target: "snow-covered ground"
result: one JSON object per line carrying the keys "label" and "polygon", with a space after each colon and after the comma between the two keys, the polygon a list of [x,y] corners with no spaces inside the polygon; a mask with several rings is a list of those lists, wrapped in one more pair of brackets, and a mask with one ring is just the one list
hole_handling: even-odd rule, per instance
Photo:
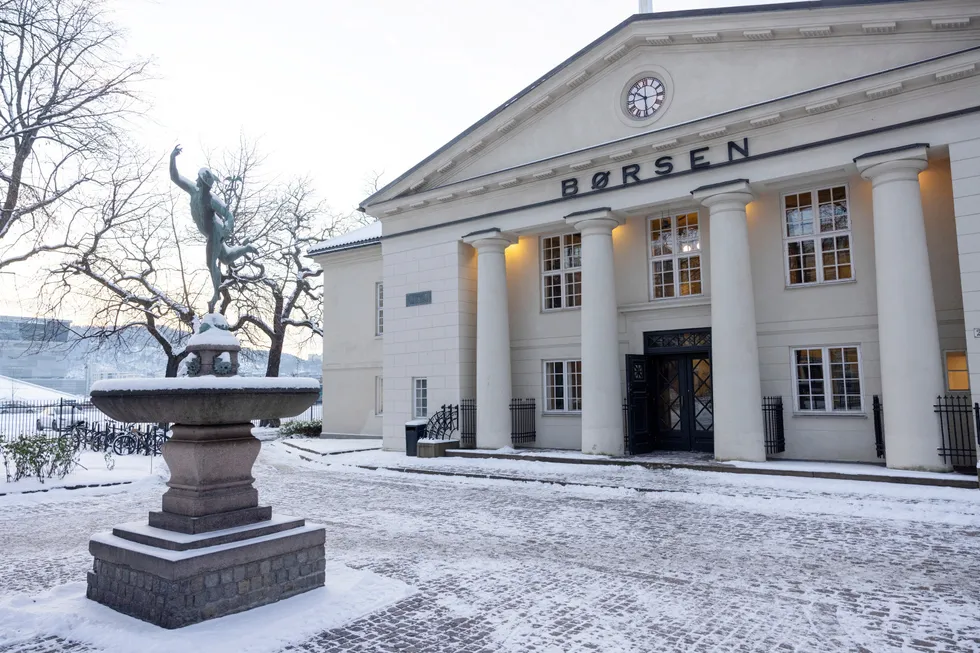
{"label": "snow-covered ground", "polygon": [[[299,514],[327,526],[327,559],[345,567],[393,579],[418,591],[408,598],[312,636],[286,616],[262,618],[263,627],[279,639],[309,652],[517,652],[872,651],[980,651],[980,490],[815,479],[496,460],[436,459],[421,461],[381,450],[315,457],[276,441],[266,443],[254,470],[261,500],[283,514]],[[158,506],[163,484],[159,479],[132,485],[0,499],[0,643],[13,594],[42,595],[46,606],[53,587],[82,581],[91,563],[86,544],[91,533],[140,518]],[[78,617],[67,613],[27,621],[37,634],[0,646],[0,653],[140,650],[136,634],[129,648],[113,647],[65,627]],[[181,649],[226,653],[239,650],[235,620],[216,620],[208,630],[228,633],[228,641],[181,639]],[[413,469],[506,477],[510,479],[436,476],[363,467],[399,467],[410,464]],[[121,619],[117,628],[138,632]]]}
{"label": "snow-covered ground", "polygon": [[329,455],[345,452],[349,452],[369,450],[380,450],[382,446],[382,439],[330,439],[308,438],[289,438],[280,440],[280,444],[286,444],[306,451]]}

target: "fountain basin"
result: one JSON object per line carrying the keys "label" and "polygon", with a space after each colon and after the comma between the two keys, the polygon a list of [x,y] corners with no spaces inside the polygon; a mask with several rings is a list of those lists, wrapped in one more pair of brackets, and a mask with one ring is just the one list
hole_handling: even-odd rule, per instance
{"label": "fountain basin", "polygon": [[242,423],[254,420],[293,417],[310,408],[319,399],[320,385],[316,379],[307,378],[229,377],[202,376],[158,379],[117,379],[100,381],[94,384],[90,393],[92,403],[104,413],[119,421],[152,423],[164,422],[188,425],[209,425]]}

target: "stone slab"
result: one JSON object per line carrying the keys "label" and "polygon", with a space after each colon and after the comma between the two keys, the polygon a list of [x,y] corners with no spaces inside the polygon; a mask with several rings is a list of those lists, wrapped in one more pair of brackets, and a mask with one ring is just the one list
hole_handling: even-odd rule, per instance
{"label": "stone slab", "polygon": [[445,440],[439,441],[419,440],[417,444],[417,458],[427,458],[444,457],[449,449],[457,449],[459,446],[459,440]]}
{"label": "stone slab", "polygon": [[175,551],[185,551],[241,541],[305,526],[305,519],[279,516],[258,523],[211,531],[200,534],[188,534],[155,527],[142,522],[123,524],[113,528],[112,534],[126,540],[159,548]]}
{"label": "stone slab", "polygon": [[188,534],[197,534],[257,523],[271,519],[272,515],[272,510],[270,506],[259,506],[250,508],[217,513],[200,516],[189,516],[163,511],[150,511],[149,516],[149,525],[153,527]]}
{"label": "stone slab", "polygon": [[95,534],[89,542],[89,551],[96,559],[115,565],[150,574],[169,581],[180,580],[227,567],[232,567],[317,546],[323,547],[325,540],[325,529],[321,526],[308,524],[301,527],[240,541],[183,551],[176,551],[159,548],[127,540],[108,532]]}

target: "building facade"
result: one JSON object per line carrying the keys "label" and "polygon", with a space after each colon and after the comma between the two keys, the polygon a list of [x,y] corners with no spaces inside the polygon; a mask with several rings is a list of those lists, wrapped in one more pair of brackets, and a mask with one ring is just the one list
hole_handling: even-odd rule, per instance
{"label": "building facade", "polygon": [[[325,266],[324,432],[382,433],[386,449],[404,448],[404,422],[465,399],[476,399],[476,446],[491,449],[511,445],[511,399],[535,399],[537,446],[604,454],[666,450],[712,451],[717,459],[762,460],[768,457],[876,462],[875,405],[880,403],[886,463],[895,468],[949,470],[934,404],[941,395],[980,398],[980,173],[980,4],[967,0],[858,2],[836,1],[634,15],[567,60],[361,204],[381,224],[351,240],[329,241],[310,251]],[[781,453],[766,452],[763,397],[781,397],[785,444]]]}

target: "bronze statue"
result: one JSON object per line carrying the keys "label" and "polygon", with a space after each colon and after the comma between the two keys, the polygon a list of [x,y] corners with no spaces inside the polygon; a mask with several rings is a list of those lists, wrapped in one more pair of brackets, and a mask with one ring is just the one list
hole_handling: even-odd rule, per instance
{"label": "bronze statue", "polygon": [[173,182],[190,195],[191,214],[198,229],[207,240],[206,255],[213,288],[213,295],[208,304],[208,312],[213,313],[218,300],[221,275],[219,264],[231,265],[236,260],[249,253],[256,254],[257,250],[246,241],[241,246],[231,247],[226,242],[231,236],[234,230],[234,216],[226,204],[218,197],[211,194],[211,188],[217,180],[213,172],[206,168],[200,169],[195,183],[179,175],[176,164],[176,158],[182,151],[178,144],[171,153],[170,162],[170,175]]}

